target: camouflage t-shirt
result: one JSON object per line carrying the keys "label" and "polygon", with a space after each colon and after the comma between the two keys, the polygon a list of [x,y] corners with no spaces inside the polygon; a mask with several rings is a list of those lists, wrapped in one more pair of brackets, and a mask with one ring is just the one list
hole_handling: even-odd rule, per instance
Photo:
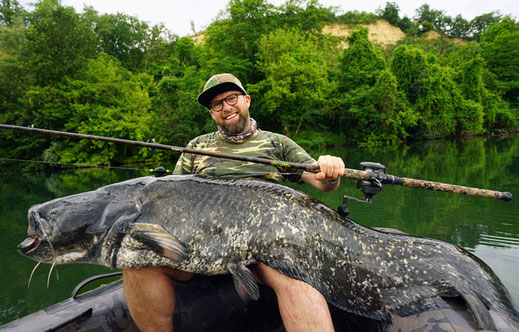
{"label": "camouflage t-shirt", "polygon": [[[283,135],[266,131],[258,130],[256,136],[243,142],[236,142],[225,140],[216,132],[202,135],[192,140],[187,146],[188,148],[227,153],[237,154],[246,156],[299,163],[312,164],[316,161],[302,148],[289,138]],[[207,176],[234,178],[257,178],[281,183],[286,179],[295,182],[300,182],[302,170],[256,163],[206,156],[183,153],[177,163],[173,174],[199,174]]]}

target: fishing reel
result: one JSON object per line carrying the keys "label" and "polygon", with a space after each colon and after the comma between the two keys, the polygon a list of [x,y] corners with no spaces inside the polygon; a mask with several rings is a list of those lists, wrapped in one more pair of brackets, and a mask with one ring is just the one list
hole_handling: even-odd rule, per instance
{"label": "fishing reel", "polygon": [[371,162],[361,162],[359,168],[359,169],[363,171],[372,172],[374,176],[367,180],[359,180],[355,186],[362,191],[363,195],[363,199],[359,199],[355,197],[348,196],[344,195],[342,205],[338,207],[338,212],[340,215],[345,217],[349,215],[350,211],[347,207],[347,200],[350,199],[363,203],[372,203],[373,197],[379,193],[383,188],[383,184],[379,179],[385,178],[385,166],[379,163]]}

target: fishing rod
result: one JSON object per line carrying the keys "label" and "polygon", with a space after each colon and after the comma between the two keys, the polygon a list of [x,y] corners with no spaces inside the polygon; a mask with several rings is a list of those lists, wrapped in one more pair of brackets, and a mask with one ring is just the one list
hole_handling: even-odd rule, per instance
{"label": "fishing rod", "polygon": [[[361,163],[361,170],[345,168],[345,173],[343,177],[351,179],[359,180],[358,187],[362,189],[367,201],[375,194],[379,192],[383,184],[399,185],[430,190],[448,192],[465,195],[497,199],[505,201],[509,201],[513,198],[511,192],[502,192],[437,182],[402,177],[386,174],[384,165],[376,163]],[[75,133],[44,129],[3,124],[0,124],[0,128],[5,129],[18,130],[51,135],[92,140],[157,149],[229,159],[270,165],[278,167],[285,167],[299,169],[314,173],[320,172],[319,165],[313,165],[260,158],[251,157],[227,153],[216,152],[147,142],[143,142],[117,138],[113,138]]]}

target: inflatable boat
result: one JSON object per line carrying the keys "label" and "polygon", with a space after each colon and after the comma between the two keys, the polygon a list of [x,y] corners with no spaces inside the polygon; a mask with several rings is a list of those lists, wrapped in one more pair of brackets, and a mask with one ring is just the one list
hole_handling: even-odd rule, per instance
{"label": "inflatable boat", "polygon": [[[274,292],[268,287],[260,286],[260,300],[246,303],[237,295],[231,275],[211,276],[197,276],[187,282],[175,282],[176,298],[176,309],[174,315],[174,330],[182,332],[207,331],[284,331]],[[117,272],[89,278],[82,282],[74,289],[70,298],[34,313],[16,320],[0,327],[1,332],[15,331],[139,331],[128,311],[123,291],[121,279],[80,294],[81,289],[92,281],[122,274]],[[336,331],[480,331],[483,323],[477,320],[479,316],[471,311],[469,302],[461,298],[445,299],[445,304],[440,308],[405,317],[393,317],[390,325],[366,318],[347,313],[330,305],[330,309]],[[491,316],[498,331],[518,331],[519,324],[500,314],[491,312]]]}

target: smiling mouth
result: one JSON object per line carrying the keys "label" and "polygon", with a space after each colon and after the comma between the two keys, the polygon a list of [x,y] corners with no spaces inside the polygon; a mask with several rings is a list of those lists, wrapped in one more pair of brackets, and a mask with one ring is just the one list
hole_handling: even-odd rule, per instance
{"label": "smiling mouth", "polygon": [[224,118],[226,120],[230,120],[238,116],[238,113],[234,113]]}

